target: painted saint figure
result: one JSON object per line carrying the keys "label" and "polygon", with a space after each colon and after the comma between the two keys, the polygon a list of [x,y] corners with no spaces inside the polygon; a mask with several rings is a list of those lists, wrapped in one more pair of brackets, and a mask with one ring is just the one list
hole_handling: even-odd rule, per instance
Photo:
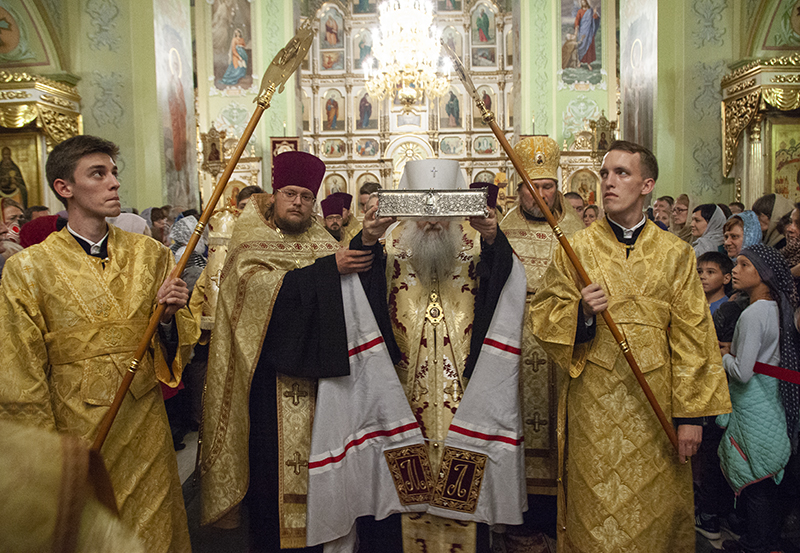
{"label": "painted saint figure", "polygon": [[[187,110],[183,87],[181,81],[182,63],[178,52],[174,49],[170,54],[170,84],[168,102],[170,117],[170,124],[173,153],[173,160],[176,171],[180,172],[183,168],[187,159]],[[175,56],[171,55],[174,50]]]}
{"label": "painted saint figure", "polygon": [[338,32],[338,25],[335,19],[330,15],[329,15],[325,23],[325,29],[326,33],[325,38],[326,42],[331,46],[337,46],[339,41]]}
{"label": "painted saint figure", "polygon": [[445,107],[445,111],[448,116],[449,120],[449,127],[456,127],[460,125],[460,108],[459,101],[455,94],[451,90],[450,95]]}
{"label": "painted saint figure", "polygon": [[27,207],[27,189],[21,172],[16,163],[12,160],[10,147],[2,147],[2,160],[0,160],[0,196],[5,197],[13,197],[18,196],[23,207]]}
{"label": "painted saint figure", "polygon": [[599,27],[599,14],[592,8],[587,0],[581,0],[581,7],[578,11],[575,20],[574,26],[578,44],[578,57],[581,65],[586,64],[591,69],[590,64],[596,60],[595,39],[595,35]]}
{"label": "painted saint figure", "polygon": [[369,101],[368,94],[365,94],[360,101],[359,106],[359,128],[364,129],[368,128],[372,110],[372,105]]}
{"label": "painted saint figure", "polygon": [[480,16],[476,19],[476,26],[478,30],[479,38],[479,42],[489,42],[490,38],[489,33],[489,28],[490,24],[488,14],[487,16],[486,12],[482,7]]}
{"label": "painted saint figure", "polygon": [[367,42],[367,36],[362,36],[358,44],[359,48],[359,63],[362,67],[366,58],[372,54],[372,45]]}
{"label": "painted saint figure", "polygon": [[338,111],[339,107],[337,102],[333,96],[327,100],[326,105],[326,112],[327,116],[328,130],[332,130],[337,128]]}
{"label": "painted saint figure", "polygon": [[229,54],[229,65],[224,75],[221,80],[223,84],[232,86],[237,84],[239,80],[246,76],[247,70],[248,55],[245,49],[246,44],[243,38],[242,32],[239,28],[234,31]]}

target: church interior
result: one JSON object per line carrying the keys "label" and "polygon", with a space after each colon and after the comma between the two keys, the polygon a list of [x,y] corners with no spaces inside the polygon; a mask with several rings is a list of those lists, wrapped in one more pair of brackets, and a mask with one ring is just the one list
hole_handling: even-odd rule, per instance
{"label": "church interior", "polygon": [[[800,53],[800,4],[795,0],[672,0],[443,0],[432,2],[391,2],[394,10],[415,4],[427,6],[410,26],[396,13],[381,19],[380,1],[176,0],[3,0],[0,4],[0,144],[21,173],[26,205],[60,206],[43,178],[46,155],[61,140],[80,133],[102,136],[118,143],[122,206],[137,210],[167,204],[185,209],[203,207],[252,115],[264,71],[306,19],[315,32],[311,49],[281,93],[276,94],[248,142],[217,208],[234,205],[237,191],[253,183],[269,191],[273,156],[290,148],[319,155],[327,165],[322,195],[340,191],[356,195],[363,182],[378,182],[385,188],[396,188],[406,160],[440,157],[460,161],[466,182],[494,182],[501,187],[501,202],[512,202],[518,177],[474,100],[480,99],[512,145],[526,136],[546,133],[562,147],[560,189],[577,192],[589,203],[600,203],[598,174],[604,146],[617,137],[652,147],[662,169],[655,196],[687,194],[700,201],[751,203],[765,193],[779,193],[794,202],[800,197]],[[449,62],[436,53],[439,37],[459,56],[478,93],[474,99]],[[13,182],[2,188],[2,196],[22,199]]]}
{"label": "church interior", "polygon": [[[316,203],[332,193],[345,192],[357,198],[362,185],[374,181],[386,189],[397,189],[407,161],[439,158],[458,161],[466,183],[493,183],[499,187],[498,206],[512,206],[520,180],[495,131],[513,145],[529,136],[547,135],[560,146],[559,190],[576,193],[603,213],[600,170],[604,153],[615,139],[633,141],[654,151],[659,163],[659,178],[652,197],[689,195],[693,204],[742,202],[748,208],[766,193],[800,203],[800,0],[0,0],[0,198],[18,201],[23,207],[46,206],[53,215],[63,207],[45,180],[47,154],[63,140],[81,134],[95,135],[118,143],[119,194],[124,211],[137,212],[164,205],[177,211],[206,209],[219,181],[229,177],[215,209],[219,235],[230,236],[239,191],[253,185],[270,192],[274,157],[295,150],[316,154],[327,166]],[[197,447],[195,433],[178,457],[195,551],[245,551],[245,537],[199,529],[199,495],[191,480]],[[303,24],[314,30],[310,49],[281,89],[276,90],[254,130],[252,117],[263,91],[262,78]],[[444,48],[456,55],[469,81],[463,81]],[[712,546],[698,537],[698,551],[712,551]]]}

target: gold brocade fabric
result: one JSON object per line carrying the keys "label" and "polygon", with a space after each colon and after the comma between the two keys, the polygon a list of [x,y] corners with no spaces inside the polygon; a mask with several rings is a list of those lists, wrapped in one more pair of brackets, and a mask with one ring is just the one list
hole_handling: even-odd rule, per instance
{"label": "gold brocade fabric", "polygon": [[348,225],[342,227],[342,237],[340,241],[340,244],[346,247],[348,247],[351,240],[361,231],[363,227],[361,222],[353,216],[350,221]]}
{"label": "gold brocade fabric", "polygon": [[[555,364],[533,337],[530,318],[526,318],[523,334],[521,377],[523,418],[525,440],[526,474],[527,491],[531,494],[557,495],[557,465],[558,453],[556,435],[559,373]],[[561,247],[547,221],[530,221],[525,218],[518,204],[509,211],[500,226],[525,268],[527,280],[528,302],[532,299],[552,258],[554,250]],[[566,209],[558,218],[559,226],[568,238],[585,227],[573,209]],[[561,199],[561,205],[569,205]]]}
{"label": "gold brocade fabric", "polygon": [[[231,238],[228,257],[221,273],[215,325],[211,340],[205,395],[201,467],[202,477],[202,524],[211,524],[234,509],[244,499],[249,483],[249,408],[250,386],[270,320],[272,307],[284,277],[288,271],[310,265],[315,259],[335,253],[341,247],[315,219],[310,229],[301,235],[284,236],[266,221],[263,214],[272,198],[268,194],[255,195],[238,219]],[[282,547],[305,547],[305,494],[308,474],[307,465],[315,388],[312,381],[282,377],[278,378],[279,426],[282,459],[278,461],[283,470],[280,476]]]}
{"label": "gold brocade fabric", "polygon": [[[691,464],[682,465],[602,318],[597,317],[597,335],[592,341],[573,347],[581,292],[575,272],[563,251],[558,249],[530,308],[532,328],[542,346],[569,376],[561,390],[559,408],[559,471],[566,484],[559,492],[558,535],[559,551],[625,553],[694,552]],[[730,401],[712,320],[697,274],[694,252],[687,244],[648,221],[627,259],[624,245],[618,242],[605,218],[574,236],[570,242],[592,281],[601,284],[609,298],[609,312],[624,335],[640,367],[667,417],[698,417],[730,412]]]}
{"label": "gold brocade fabric", "polygon": [[89,453],[86,445],[78,443],[78,439],[70,435],[46,431],[35,427],[0,421],[0,545],[0,551],[18,553],[40,552],[65,553],[142,553],[146,551],[132,529],[128,527],[94,497],[88,473]]}
{"label": "gold brocade fabric", "polygon": [[[119,230],[109,224],[108,261],[87,255],[66,228],[14,256],[5,266],[0,297],[0,322],[3,342],[0,378],[0,417],[76,435],[91,444],[101,420],[111,404],[156,304],[156,293],[174,265],[173,253],[151,238]],[[102,450],[123,521],[136,530],[148,552],[190,551],[188,530],[172,440],[158,380],[176,387],[199,331],[187,308],[174,315],[179,338],[178,351],[170,372],[156,334],[150,351],[145,355]]]}
{"label": "gold brocade fabric", "polygon": [[[425,319],[432,289],[419,283],[409,259],[411,253],[401,247],[400,240],[405,225],[416,223],[412,221],[399,225],[386,239],[388,304],[394,335],[403,357],[396,367],[398,376],[428,445],[428,452],[434,474],[438,473],[447,432],[467,384],[462,375],[469,350],[474,308],[474,293],[478,285],[475,270],[480,254],[480,242],[465,233],[462,225],[462,247],[456,267],[451,277],[434,287],[444,317],[436,326]],[[474,523],[464,524],[433,516],[403,515],[410,520],[403,521],[404,543],[413,535],[415,540],[424,538],[428,553],[449,552],[455,546],[466,552],[474,549],[476,527]]]}

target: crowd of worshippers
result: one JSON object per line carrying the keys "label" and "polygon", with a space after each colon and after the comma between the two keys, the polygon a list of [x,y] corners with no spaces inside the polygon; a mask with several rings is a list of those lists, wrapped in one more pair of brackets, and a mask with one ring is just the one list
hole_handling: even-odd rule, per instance
{"label": "crowd of worshippers", "polygon": [[[200,523],[223,537],[246,531],[249,551],[467,552],[471,551],[694,552],[697,532],[726,551],[779,552],[800,529],[800,334],[800,206],[775,193],[752,204],[699,204],[689,195],[658,195],[658,161],[646,147],[623,141],[612,142],[599,170],[601,207],[559,188],[559,145],[547,136],[527,137],[513,147],[529,179],[518,184],[515,201],[499,205],[497,185],[466,182],[458,161],[437,159],[407,161],[398,188],[421,195],[473,188],[487,193],[485,211],[470,217],[380,215],[381,184],[366,181],[355,198],[342,191],[321,195],[325,164],[311,153],[285,152],[274,158],[272,194],[250,185],[229,200],[236,220],[226,245],[209,244],[206,231],[189,254],[185,253],[201,214],[167,205],[137,211],[121,209],[116,145],[102,138],[78,135],[54,147],[46,163],[47,184],[64,205],[63,212],[2,200],[0,307],[0,492],[0,550],[185,552],[193,547],[175,458],[190,432],[200,430],[196,473],[202,489]],[[108,475],[94,469],[90,445],[158,305],[166,306],[101,452]],[[630,366],[631,356],[674,434],[669,437]],[[170,272],[183,256],[189,259],[180,278]],[[575,258],[590,280],[580,277]]]}

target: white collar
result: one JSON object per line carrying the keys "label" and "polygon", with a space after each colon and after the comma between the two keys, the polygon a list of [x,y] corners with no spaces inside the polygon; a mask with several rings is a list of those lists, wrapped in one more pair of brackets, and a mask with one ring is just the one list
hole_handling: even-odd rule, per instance
{"label": "white collar", "polygon": [[69,223],[67,223],[67,230],[74,236],[82,240],[90,245],[90,253],[93,255],[99,255],[101,250],[102,245],[107,238],[109,234],[108,229],[104,236],[99,242],[95,242],[81,235],[75,231],[70,227]]}
{"label": "white collar", "polygon": [[632,238],[635,231],[646,223],[647,219],[643,214],[640,222],[631,228],[627,228],[614,221],[609,217],[607,217],[608,221],[612,223],[618,227],[623,230],[623,238],[628,239]]}

